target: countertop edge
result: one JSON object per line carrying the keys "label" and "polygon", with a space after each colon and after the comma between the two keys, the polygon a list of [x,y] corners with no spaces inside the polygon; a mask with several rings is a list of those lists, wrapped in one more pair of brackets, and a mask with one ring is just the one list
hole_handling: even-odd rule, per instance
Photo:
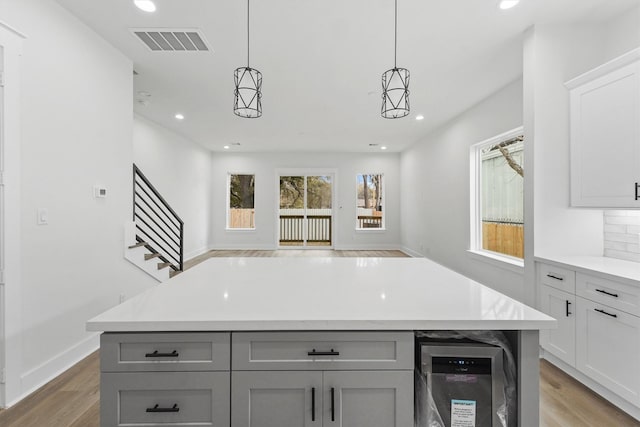
{"label": "countertop edge", "polygon": [[[639,272],[638,277],[633,277],[623,272],[606,271],[593,266],[587,266],[583,263],[573,261],[570,259],[566,260],[562,260],[562,257],[540,256],[534,256],[534,260],[538,262],[556,265],[558,267],[562,267],[575,270],[577,272],[588,274],[606,279],[622,282],[634,286],[640,286],[640,263],[638,266]],[[637,263],[631,261],[617,260],[614,262],[620,262],[629,263],[630,267]],[[598,258],[594,256],[593,259]]]}

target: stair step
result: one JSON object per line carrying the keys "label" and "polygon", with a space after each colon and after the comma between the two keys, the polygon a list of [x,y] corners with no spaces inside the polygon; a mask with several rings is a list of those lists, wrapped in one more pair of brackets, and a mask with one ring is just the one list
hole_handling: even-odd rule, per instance
{"label": "stair step", "polygon": [[127,247],[130,249],[132,249],[145,246],[147,245],[147,243],[143,241],[142,241],[130,246]]}
{"label": "stair step", "polygon": [[172,263],[168,262],[157,263],[157,269],[160,270],[167,267],[171,266],[171,264]]}
{"label": "stair step", "polygon": [[154,253],[152,254],[145,254],[144,256],[145,260],[148,260],[162,256],[158,253]]}
{"label": "stair step", "polygon": [[172,278],[177,275],[183,272],[179,270],[173,270],[173,268],[170,272],[169,277]]}

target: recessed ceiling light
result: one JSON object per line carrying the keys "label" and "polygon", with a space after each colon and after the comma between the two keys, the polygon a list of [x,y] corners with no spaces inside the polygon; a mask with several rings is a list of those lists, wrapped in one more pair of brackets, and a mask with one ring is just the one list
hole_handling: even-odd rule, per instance
{"label": "recessed ceiling light", "polygon": [[231,147],[228,145],[226,145],[222,147],[226,150],[227,150]]}
{"label": "recessed ceiling light", "polygon": [[520,0],[501,0],[499,7],[504,10],[512,8],[518,4]]}
{"label": "recessed ceiling light", "polygon": [[146,12],[154,12],[156,11],[156,7],[153,1],[151,0],[134,0],[134,4],[140,9]]}
{"label": "recessed ceiling light", "polygon": [[183,114],[179,113],[178,112],[175,116],[176,119],[178,120],[182,120],[186,117]]}
{"label": "recessed ceiling light", "polygon": [[424,119],[424,116],[422,115],[417,115],[415,119],[419,121],[420,121]]}
{"label": "recessed ceiling light", "polygon": [[387,150],[387,147],[385,146],[381,146],[380,149],[383,150]]}

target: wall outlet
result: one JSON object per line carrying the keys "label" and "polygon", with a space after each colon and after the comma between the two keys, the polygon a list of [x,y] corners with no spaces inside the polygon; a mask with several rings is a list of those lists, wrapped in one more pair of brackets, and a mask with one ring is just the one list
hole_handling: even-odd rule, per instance
{"label": "wall outlet", "polygon": [[38,208],[37,211],[37,224],[40,225],[48,225],[49,213],[48,209],[46,208]]}
{"label": "wall outlet", "polygon": [[119,303],[123,303],[126,299],[126,298],[125,294],[120,294],[119,297]]}

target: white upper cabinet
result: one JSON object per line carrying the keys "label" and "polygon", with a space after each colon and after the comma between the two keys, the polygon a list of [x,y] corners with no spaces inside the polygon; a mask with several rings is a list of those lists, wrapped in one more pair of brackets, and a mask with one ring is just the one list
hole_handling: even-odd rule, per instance
{"label": "white upper cabinet", "polygon": [[637,49],[565,83],[570,92],[570,123],[571,179],[571,206],[578,207],[621,208],[640,208],[640,187],[636,188],[636,183],[640,186],[640,49]]}

